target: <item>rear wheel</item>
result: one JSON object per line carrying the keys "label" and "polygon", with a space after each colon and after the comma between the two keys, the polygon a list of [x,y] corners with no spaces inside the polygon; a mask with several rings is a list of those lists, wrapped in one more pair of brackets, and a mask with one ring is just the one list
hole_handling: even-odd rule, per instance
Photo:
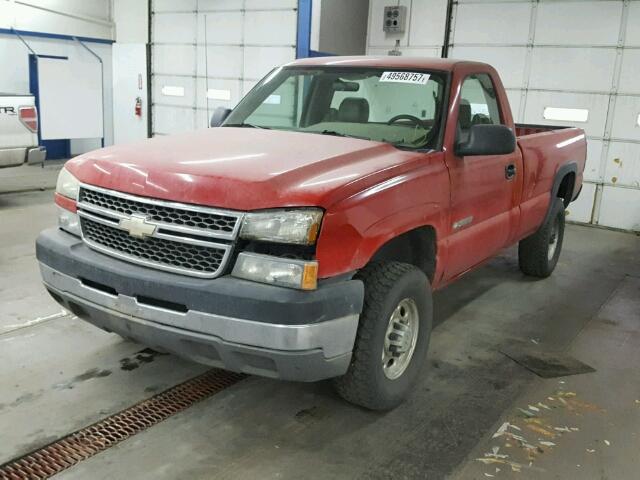
{"label": "rear wheel", "polygon": [[397,262],[372,263],[360,272],[359,277],[365,284],[365,299],[350,367],[345,375],[334,380],[334,385],[338,393],[349,402],[374,410],[386,410],[394,408],[406,398],[416,381],[426,356],[432,324],[432,305],[430,285],[426,276],[414,266]]}
{"label": "rear wheel", "polygon": [[565,224],[565,209],[563,200],[557,197],[553,202],[551,214],[546,222],[539,229],[536,233],[520,241],[518,250],[519,258],[519,266],[522,272],[528,275],[543,278],[548,277],[554,270],[559,258],[561,252],[563,240]]}

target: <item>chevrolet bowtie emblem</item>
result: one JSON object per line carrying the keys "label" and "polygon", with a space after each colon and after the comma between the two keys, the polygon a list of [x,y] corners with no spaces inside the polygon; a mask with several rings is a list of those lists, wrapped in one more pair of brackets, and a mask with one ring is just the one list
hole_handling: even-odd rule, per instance
{"label": "chevrolet bowtie emblem", "polygon": [[119,227],[125,230],[132,236],[138,238],[144,238],[148,236],[152,236],[155,232],[157,227],[154,225],[146,222],[146,217],[135,215],[130,216],[132,217],[120,219]]}

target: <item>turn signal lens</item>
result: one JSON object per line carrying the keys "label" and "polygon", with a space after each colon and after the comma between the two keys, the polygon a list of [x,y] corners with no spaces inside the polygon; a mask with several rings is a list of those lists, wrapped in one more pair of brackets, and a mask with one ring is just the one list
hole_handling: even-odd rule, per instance
{"label": "turn signal lens", "polygon": [[315,290],[317,287],[317,282],[318,266],[317,262],[312,262],[304,265],[301,287],[304,290]]}

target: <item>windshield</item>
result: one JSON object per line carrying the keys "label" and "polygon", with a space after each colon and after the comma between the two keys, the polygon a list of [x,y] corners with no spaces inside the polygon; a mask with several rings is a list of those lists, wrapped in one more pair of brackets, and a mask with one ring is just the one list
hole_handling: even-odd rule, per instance
{"label": "windshield", "polygon": [[423,71],[393,71],[375,68],[344,68],[330,67],[312,68],[286,67],[275,70],[261,81],[238,105],[230,115],[223,126],[264,128],[360,138],[390,143],[398,147],[417,148],[433,148],[438,140],[445,82],[445,76],[441,73]]}

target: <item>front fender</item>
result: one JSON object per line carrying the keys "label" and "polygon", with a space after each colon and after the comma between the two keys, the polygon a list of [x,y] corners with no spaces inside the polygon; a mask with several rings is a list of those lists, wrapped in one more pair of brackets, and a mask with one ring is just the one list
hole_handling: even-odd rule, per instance
{"label": "front fender", "polygon": [[357,251],[354,256],[354,261],[358,264],[360,268],[368,263],[378,250],[387,243],[397,237],[403,234],[420,227],[429,226],[434,228],[436,232],[436,238],[441,238],[442,232],[439,227],[444,224],[444,210],[442,205],[435,203],[424,203],[397,212],[382,219],[369,227],[365,233]]}
{"label": "front fender", "polygon": [[423,226],[432,226],[438,234],[445,232],[447,210],[449,203],[449,176],[440,154],[423,163],[413,170],[393,176],[363,190],[335,204],[326,212],[317,246],[317,257],[319,264],[319,277],[325,278],[355,271],[366,265],[379,248],[392,239],[410,230]]}

